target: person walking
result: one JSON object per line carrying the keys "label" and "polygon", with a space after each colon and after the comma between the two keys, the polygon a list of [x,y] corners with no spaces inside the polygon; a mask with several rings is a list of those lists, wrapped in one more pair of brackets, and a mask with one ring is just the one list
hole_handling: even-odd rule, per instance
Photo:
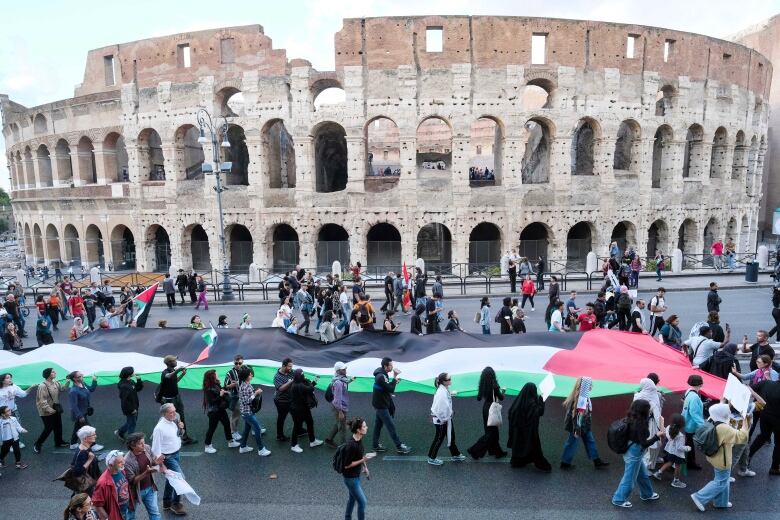
{"label": "person walking", "polygon": [[545,287],[544,284],[545,260],[539,255],[536,265],[536,275],[537,291],[544,290]]}
{"label": "person walking", "polygon": [[483,296],[480,303],[479,320],[479,325],[481,326],[483,335],[490,335],[490,302],[488,296]]}
{"label": "person walking", "polygon": [[539,432],[540,417],[544,415],[544,402],[538,394],[536,384],[528,382],[524,385],[520,393],[515,399],[508,413],[508,423],[509,437],[507,446],[512,450],[512,454],[510,463],[512,467],[517,468],[523,467],[532,462],[536,468],[544,472],[551,472],[551,465],[543,455]]}
{"label": "person walking", "polygon": [[195,304],[198,300],[197,292],[198,290],[198,277],[195,272],[191,272],[187,279],[187,287],[190,297],[190,303]]}
{"label": "person walking", "polygon": [[566,413],[563,426],[569,435],[564,445],[561,459],[560,468],[566,470],[574,469],[572,461],[577,449],[578,443],[581,438],[589,459],[593,461],[594,467],[598,469],[608,466],[609,463],[602,461],[599,456],[595,439],[592,432],[592,403],[590,397],[593,384],[591,377],[580,377],[576,380],[572,391],[563,403]]}
{"label": "person walking", "polygon": [[289,440],[289,437],[284,435],[284,424],[287,417],[290,412],[291,392],[291,388],[293,381],[293,361],[289,357],[282,360],[282,364],[275,374],[273,382],[275,387],[274,402],[277,412],[276,431],[277,429],[277,440],[281,442]]}
{"label": "person walking", "polygon": [[190,437],[186,425],[183,403],[178,387],[179,381],[185,376],[187,371],[186,367],[177,367],[178,360],[176,356],[172,355],[166,355],[163,360],[167,368],[162,371],[160,381],[155,398],[156,402],[163,404],[169,403],[174,405],[179,421],[186,426],[181,427],[184,431],[181,441],[183,445],[188,445],[198,442]]}
{"label": "person walking", "polygon": [[649,423],[651,407],[649,402],[643,399],[633,400],[626,417],[628,448],[623,457],[625,463],[623,476],[611,500],[613,505],[623,508],[631,508],[632,504],[628,499],[637,483],[640,489],[640,498],[645,501],[653,501],[659,499],[659,494],[654,492],[644,461],[644,455],[647,448],[665,437],[665,431],[661,419],[661,428],[656,432],[650,432]]}
{"label": "person walking", "polygon": [[367,423],[360,417],[354,417],[349,424],[351,435],[344,446],[342,475],[349,494],[344,519],[351,520],[356,503],[358,520],[365,520],[367,500],[360,484],[360,476],[362,472],[370,479],[370,475],[367,466],[368,461],[376,456],[375,452],[365,453],[362,440],[368,431]]}
{"label": "person walking", "polygon": [[703,468],[696,463],[695,450],[693,442],[693,437],[696,430],[704,424],[704,409],[702,400],[699,393],[704,381],[701,376],[697,374],[693,374],[688,377],[687,383],[689,387],[686,391],[683,397],[683,406],[681,415],[683,416],[685,423],[684,429],[686,441],[686,445],[692,449],[687,450],[685,455],[686,461],[686,466],[688,470],[700,470]]}
{"label": "person walking", "polygon": [[205,445],[204,452],[211,454],[216,453],[217,449],[212,446],[212,439],[218,425],[221,423],[223,428],[224,434],[229,448],[237,448],[240,444],[233,439],[231,433],[229,420],[226,411],[230,402],[229,391],[222,388],[217,377],[216,370],[210,369],[205,372],[203,378],[203,406],[208,418],[208,427],[205,439]]}
{"label": "person walking", "polygon": [[522,282],[521,287],[522,296],[521,307],[523,310],[526,303],[526,301],[530,301],[531,307],[531,311],[535,311],[534,304],[534,296],[537,291],[537,287],[534,283],[529,273]]}
{"label": "person walking", "polygon": [[199,310],[201,303],[204,305],[204,310],[208,311],[207,287],[204,280],[203,280],[202,276],[197,276],[197,288],[198,296],[197,301],[195,307],[196,310]]}
{"label": "person walking", "polygon": [[[133,503],[138,507],[140,503],[144,505],[150,520],[161,520],[158,504],[158,490],[153,477],[156,472],[164,473],[166,469],[164,465],[164,456],[154,457],[150,446],[145,443],[145,436],[143,432],[134,432],[127,436],[126,446],[128,450],[125,456],[124,465],[125,476],[128,482]],[[135,511],[132,511],[124,520],[136,520]]]}
{"label": "person walking", "polygon": [[166,274],[163,283],[163,290],[166,296],[167,304],[169,309],[173,309],[176,304],[176,290],[173,279],[170,274]]}
{"label": "person walking", "polygon": [[309,440],[309,446],[312,448],[322,445],[323,441],[315,438],[313,419],[311,414],[311,410],[317,403],[314,394],[314,389],[320,376],[315,376],[312,382],[305,378],[302,369],[298,368],[293,371],[293,381],[290,392],[291,393],[290,412],[293,419],[293,429],[290,440],[291,444],[291,451],[302,454],[303,450],[299,445],[298,438],[303,430],[303,425],[305,422]]}
{"label": "person walking", "polygon": [[[648,423],[648,427],[651,432],[661,429],[663,425],[662,412],[662,406],[663,402],[662,397],[656,386],[660,381],[659,377],[654,373],[650,373],[648,376],[640,380],[640,390],[634,394],[634,400],[644,400],[648,402],[651,408]],[[645,464],[650,470],[654,470],[662,445],[660,442],[647,446],[646,452]]]}
{"label": "person walking", "polygon": [[760,431],[750,446],[749,455],[750,460],[774,435],[774,445],[771,460],[769,474],[775,476],[780,475],[780,430],[780,382],[764,379],[756,385],[754,390],[767,404],[760,414]]}
{"label": "person walking", "polygon": [[723,302],[718,293],[719,288],[716,282],[711,282],[709,285],[709,291],[707,297],[707,312],[720,312],[720,304]]}
{"label": "person walking", "polygon": [[[77,431],[81,428],[89,425],[88,416],[92,415],[93,410],[90,404],[90,394],[96,390],[97,386],[97,377],[93,374],[91,380],[91,385],[87,387],[84,383],[84,375],[79,371],[70,372],[67,377],[72,383],[69,392],[69,402],[71,413],[71,417],[74,423],[71,439],[71,449],[76,449],[78,445]],[[91,447],[97,452],[103,449],[102,445],[96,444]]]}
{"label": "person walking", "polygon": [[[73,476],[78,477],[86,475],[96,481],[100,475],[100,471],[98,461],[95,450],[97,435],[95,428],[87,425],[80,428],[77,432],[77,437],[79,442],[76,446],[74,454],[70,465],[72,469]],[[91,495],[94,485],[85,491]]]}
{"label": "person walking", "polygon": [[663,315],[667,309],[665,301],[665,288],[661,287],[658,287],[655,295],[651,298],[648,306],[650,313],[650,329],[649,334],[655,337],[664,324],[664,320]]}
{"label": "person walking", "polygon": [[[125,424],[113,433],[121,439],[125,441],[125,435],[135,432],[139,409],[139,403],[138,394],[143,388],[143,382],[138,375],[136,375],[133,367],[129,366],[121,369],[119,376],[120,381],[117,386],[118,389],[122,412],[126,419]],[[135,374],[135,381],[131,380]]]}
{"label": "person walking", "polygon": [[239,376],[239,372],[243,367],[244,357],[240,354],[234,355],[234,365],[227,373],[224,380],[223,388],[229,392],[229,397],[230,401],[228,409],[230,412],[230,427],[233,440],[241,441],[242,437],[238,430],[239,426],[239,421],[242,417],[242,413],[240,409],[239,400],[239,387],[241,383]]}
{"label": "person walking", "polygon": [[[336,362],[334,366],[335,375],[330,385],[332,396],[331,404],[335,422],[324,442],[328,447],[335,448],[346,441],[347,422],[346,417],[349,408],[348,389],[349,384],[353,379],[347,378],[347,365],[342,362]],[[341,443],[336,442],[337,436],[341,436]]]}
{"label": "person walking", "polygon": [[9,452],[13,451],[16,469],[26,469],[29,465],[23,462],[21,458],[21,449],[19,439],[20,433],[27,433],[27,430],[23,428],[17,418],[12,415],[11,409],[7,406],[0,406],[0,467],[5,467],[5,459]]}
{"label": "person walking", "polygon": [[43,430],[33,445],[33,452],[40,453],[43,444],[51,433],[54,432],[54,448],[65,448],[70,446],[63,440],[62,419],[63,408],[60,402],[60,396],[70,388],[71,380],[66,380],[65,386],[56,380],[57,372],[52,368],[45,368],[42,373],[44,381],[38,384],[36,398],[36,407],[44,426]]}
{"label": "person walking", "polygon": [[431,415],[435,430],[435,435],[428,453],[428,465],[442,466],[444,462],[437,457],[438,451],[446,438],[452,462],[463,462],[466,458],[456,446],[455,433],[452,417],[453,417],[452,394],[449,389],[452,379],[448,373],[440,373],[434,382],[436,389],[431,409]]}
{"label": "person walking", "polygon": [[181,300],[180,304],[184,306],[185,300],[185,294],[187,293],[188,285],[188,278],[183,269],[179,269],[175,282],[175,284],[178,290]]}
{"label": "person walking", "polygon": [[502,302],[502,306],[498,313],[498,320],[500,324],[500,334],[512,334],[512,321],[513,315],[511,309],[511,297],[504,297]]}
{"label": "person walking", "polygon": [[662,251],[658,250],[656,253],[654,258],[655,264],[656,281],[662,281],[662,272],[666,269],[665,262],[665,258]]}
{"label": "person walking", "polygon": [[[381,362],[381,366],[374,371],[374,382],[372,396],[372,405],[375,410],[375,425],[372,442],[373,451],[386,453],[387,449],[379,443],[382,427],[386,427],[391,438],[394,443],[399,454],[408,454],[413,450],[402,442],[397,434],[394,419],[396,409],[392,395],[395,391],[397,385],[400,381],[400,370],[394,368],[392,358],[384,357]],[[388,375],[392,372],[393,376],[392,381]]]}
{"label": "person walking", "polygon": [[441,332],[440,324],[441,314],[444,308],[438,305],[440,298],[439,294],[434,292],[426,302],[426,334],[432,334]]}
{"label": "person walking", "polygon": [[556,302],[559,298],[559,288],[557,276],[550,276],[550,282],[548,292],[548,298],[550,303]]}
{"label": "person walking", "polygon": [[664,450],[664,463],[658,471],[653,472],[650,476],[661,482],[663,473],[670,468],[674,467],[674,477],[672,481],[671,486],[676,488],[683,489],[687,487],[687,483],[680,481],[681,470],[686,461],[685,456],[692,448],[686,445],[685,436],[685,418],[680,414],[674,414],[671,418],[671,424],[667,426],[665,431],[667,440]]}
{"label": "person walking", "polygon": [[257,398],[262,404],[262,388],[254,389],[251,384],[253,373],[251,368],[244,366],[238,370],[237,378],[241,381],[238,390],[238,397],[240,409],[240,414],[244,421],[244,430],[241,436],[241,444],[239,447],[239,453],[247,453],[252,451],[251,447],[247,446],[250,431],[254,434],[259,456],[264,457],[271,455],[271,451],[266,448],[262,440],[262,434],[264,431],[255,414],[260,410],[253,409],[253,404]]}
{"label": "person walking", "polygon": [[516,254],[517,253],[513,252],[508,261],[508,273],[510,284],[510,293],[516,293],[517,269],[517,263],[518,259]]}
{"label": "person walking", "polygon": [[124,472],[125,463],[123,453],[118,450],[111,450],[106,457],[106,469],[97,480],[92,495],[93,504],[101,520],[126,520],[132,512],[134,517],[134,503],[129,483]]}
{"label": "person walking", "polygon": [[[184,423],[180,420],[175,407],[173,403],[169,402],[161,405],[160,412],[161,417],[153,430],[151,452],[156,461],[162,456],[162,466],[166,471],[173,471],[183,475],[180,459],[180,452],[183,440],[181,434],[184,429]],[[163,510],[170,510],[173,514],[181,516],[186,515],[186,511],[181,501],[181,496],[177,494],[170,482],[166,479],[163,495]]]}
{"label": "person walking", "polygon": [[729,500],[733,445],[747,443],[749,431],[749,420],[743,421],[742,426],[738,431],[729,424],[730,414],[729,404],[719,403],[711,406],[709,410],[710,420],[714,423],[718,448],[717,452],[707,458],[714,470],[714,478],[700,490],[690,495],[696,507],[704,513],[706,504],[712,502],[716,508],[729,508],[733,506]]}
{"label": "person walking", "polygon": [[503,401],[506,394],[506,390],[501,388],[498,382],[494,369],[488,366],[484,368],[480,376],[478,387],[477,401],[483,401],[482,412],[484,434],[471,447],[467,449],[467,453],[476,460],[483,457],[487,454],[494,455],[497,459],[505,457],[507,453],[501,448],[499,437],[500,430],[499,425],[488,425],[488,418],[490,409],[493,403],[499,401]]}

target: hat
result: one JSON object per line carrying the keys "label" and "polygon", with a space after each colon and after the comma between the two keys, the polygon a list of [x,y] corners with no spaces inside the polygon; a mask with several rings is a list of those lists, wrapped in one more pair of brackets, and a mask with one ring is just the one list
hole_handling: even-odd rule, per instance
{"label": "hat", "polygon": [[696,374],[694,374],[689,376],[687,380],[687,384],[690,386],[699,386],[703,385],[703,380],[701,376]]}
{"label": "hat", "polygon": [[165,364],[178,361],[177,360],[177,356],[171,355],[166,355],[163,360]]}
{"label": "hat", "polygon": [[347,366],[345,363],[338,361],[340,362],[336,362],[334,366],[334,371],[336,371],[343,370],[347,368]]}

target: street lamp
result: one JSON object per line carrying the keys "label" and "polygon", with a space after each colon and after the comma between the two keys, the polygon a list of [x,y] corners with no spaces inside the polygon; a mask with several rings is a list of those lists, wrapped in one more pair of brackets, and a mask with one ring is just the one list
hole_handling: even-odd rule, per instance
{"label": "street lamp", "polygon": [[[219,212],[219,220],[220,242],[223,264],[223,273],[222,290],[223,300],[233,300],[234,296],[230,281],[230,268],[227,254],[221,193],[228,189],[222,185],[221,174],[226,174],[232,169],[232,162],[221,162],[219,148],[229,149],[230,145],[227,134],[229,127],[226,117],[222,116],[221,125],[218,117],[213,120],[210,113],[204,108],[199,108],[197,115],[197,120],[200,132],[198,140],[198,144],[205,144],[209,142],[205,132],[208,131],[212,147],[212,164],[203,163],[202,168],[204,175],[214,174],[216,179],[216,184],[214,188],[216,192]],[[218,142],[221,137],[221,143]]]}

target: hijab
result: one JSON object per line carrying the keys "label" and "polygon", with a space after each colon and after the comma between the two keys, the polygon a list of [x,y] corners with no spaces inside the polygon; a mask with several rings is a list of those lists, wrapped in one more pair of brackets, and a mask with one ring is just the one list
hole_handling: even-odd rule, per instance
{"label": "hijab", "polygon": [[577,411],[590,411],[592,408],[592,404],[590,398],[590,394],[592,387],[592,378],[584,376],[581,379],[579,394],[577,399],[576,408]]}
{"label": "hijab", "polygon": [[661,399],[655,384],[651,379],[647,378],[640,379],[640,391],[634,394],[634,401],[641,399],[648,401],[651,406],[651,410],[661,410]]}
{"label": "hijab", "polygon": [[730,416],[730,409],[728,404],[718,403],[719,404],[712,405],[709,410],[710,418],[712,421],[717,422],[728,423]]}
{"label": "hijab", "polygon": [[537,419],[543,409],[543,405],[540,401],[538,394],[536,385],[530,382],[525,384],[520,393],[513,403],[509,411],[509,417],[510,423],[518,424],[523,423],[527,424]]}

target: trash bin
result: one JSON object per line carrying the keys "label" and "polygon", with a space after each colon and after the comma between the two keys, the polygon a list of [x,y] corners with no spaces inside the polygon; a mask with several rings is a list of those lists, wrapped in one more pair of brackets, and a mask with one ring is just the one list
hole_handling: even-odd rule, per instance
{"label": "trash bin", "polygon": [[759,264],[758,262],[747,262],[746,264],[745,281],[752,283],[757,283],[758,280]]}

